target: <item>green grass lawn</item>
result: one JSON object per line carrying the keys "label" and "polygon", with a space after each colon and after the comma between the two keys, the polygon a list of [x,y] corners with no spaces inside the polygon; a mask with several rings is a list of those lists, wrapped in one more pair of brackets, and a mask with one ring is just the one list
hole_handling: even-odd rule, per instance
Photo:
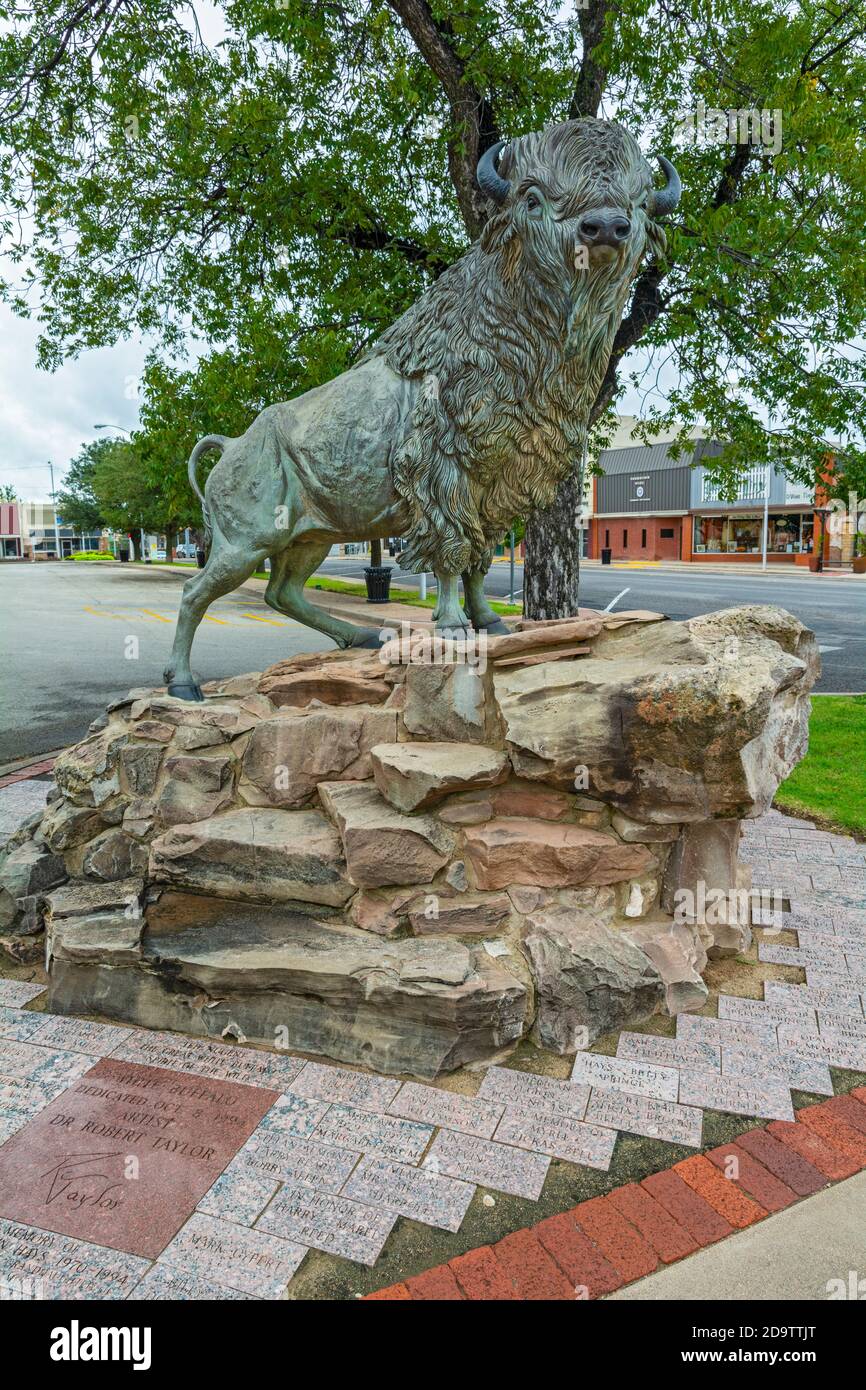
{"label": "green grass lawn", "polygon": [[[363,584],[315,576],[304,587],[339,593],[365,595],[367,590]],[[396,588],[392,586],[390,590],[390,600],[418,607],[433,608],[436,602],[435,593],[422,600],[419,596],[418,590]],[[522,606],[488,599],[493,610],[502,615],[518,615],[522,613]],[[268,576],[259,575],[262,579]]]}
{"label": "green grass lawn", "polygon": [[780,810],[814,819],[832,827],[866,837],[866,695],[851,696],[813,696],[809,748],[807,755],[776,793],[775,804]]}

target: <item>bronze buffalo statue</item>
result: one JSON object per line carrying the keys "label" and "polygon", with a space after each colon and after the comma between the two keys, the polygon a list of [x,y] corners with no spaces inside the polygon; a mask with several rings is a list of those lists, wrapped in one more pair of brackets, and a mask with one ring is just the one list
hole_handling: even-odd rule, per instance
{"label": "bronze buffalo statue", "polygon": [[[326,634],[341,647],[378,645],[378,629],[355,627],[310,604],[303,588],[335,542],[402,535],[409,541],[402,560],[411,569],[434,571],[438,584],[437,629],[453,632],[468,626],[489,630],[501,623],[482,595],[492,550],[514,518],[550,504],[558,485],[581,455],[588,422],[633,279],[646,253],[664,251],[664,234],[658,223],[679,201],[680,181],[671,163],[661,158],[666,186],[654,190],[651,169],[633,136],[614,123],[587,117],[491,146],[478,163],[477,182],[494,207],[478,243],[439,277],[412,307],[343,375],[290,401],[266,408],[239,439],[210,434],[195,445],[189,463],[190,481],[201,501],[211,546],[205,568],[185,582],[172,655],[165,675],[171,695],[202,699],[188,664],[194,632],[211,602],[237,587],[270,556],[271,574],[265,597],[270,607]],[[212,447],[223,451],[201,492],[194,473],[201,454]],[[459,604],[459,577],[463,578],[465,609]]]}

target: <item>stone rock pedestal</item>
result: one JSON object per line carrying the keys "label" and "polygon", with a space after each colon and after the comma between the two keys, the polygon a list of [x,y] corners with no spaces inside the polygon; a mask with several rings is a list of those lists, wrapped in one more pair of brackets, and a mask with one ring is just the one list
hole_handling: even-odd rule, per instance
{"label": "stone rock pedestal", "polygon": [[709,925],[697,907],[702,885],[727,893],[743,885],[737,853],[740,819],[760,815],[806,747],[809,692],[818,669],[814,638],[795,618],[773,607],[741,607],[678,624],[646,612],[581,615],[564,623],[519,624],[516,632],[470,647],[425,637],[389,643],[381,652],[304,654],[259,673],[209,685],[203,705],[181,702],[158,690],[137,690],[113,706],[86,740],[60,756],[47,810],[13,837],[0,864],[0,945],[22,960],[46,950],[51,1008],[202,1035],[227,1036],[421,1077],[503,1056],[528,1032],[544,1047],[566,1053],[653,1013],[701,1007],[707,957],[744,948],[749,928],[726,913]]}

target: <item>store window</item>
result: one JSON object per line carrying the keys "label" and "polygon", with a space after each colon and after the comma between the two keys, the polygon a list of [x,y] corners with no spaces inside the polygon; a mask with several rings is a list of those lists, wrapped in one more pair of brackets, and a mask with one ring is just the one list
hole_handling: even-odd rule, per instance
{"label": "store window", "polygon": [[666,528],[661,528],[659,533],[661,539],[673,539],[675,535],[674,528],[670,527],[664,527]]}
{"label": "store window", "polygon": [[[694,517],[694,553],[747,554],[760,554],[762,550],[763,516],[757,513],[753,516],[738,515]],[[767,554],[794,554],[811,549],[813,521],[811,514],[770,514],[767,520]]]}

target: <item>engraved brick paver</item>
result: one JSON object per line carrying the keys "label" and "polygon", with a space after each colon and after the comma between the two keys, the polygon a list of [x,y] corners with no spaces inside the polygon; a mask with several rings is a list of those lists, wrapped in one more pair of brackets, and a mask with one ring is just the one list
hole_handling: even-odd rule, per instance
{"label": "engraved brick paver", "polygon": [[44,1024],[39,1033],[38,1041],[40,1046],[56,1047],[97,1058],[106,1055],[128,1038],[130,1029],[76,1018],[43,1015]]}
{"label": "engraved brick paver", "polygon": [[704,1155],[696,1155],[674,1165],[674,1171],[691,1187],[712,1206],[735,1228],[742,1229],[752,1224],[766,1215],[767,1210],[738,1190],[735,1184],[725,1179]]}
{"label": "engraved brick paver", "polygon": [[789,1052],[823,1062],[831,1066],[856,1070],[866,1070],[866,1039],[848,1038],[837,1033],[826,1033],[819,1036],[803,1033],[796,1029],[788,1027],[780,1027],[778,1031],[779,1045],[783,1053]]}
{"label": "engraved brick paver", "polygon": [[678,1076],[676,1069],[656,1065],[652,1063],[611,1058],[598,1054],[579,1052],[575,1058],[572,1074],[572,1081],[600,1088],[609,1088],[646,1095],[656,1099],[673,1101],[677,1100]]}
{"label": "engraved brick paver", "polygon": [[260,1126],[243,1146],[231,1164],[232,1169],[257,1176],[262,1179],[315,1187],[327,1191],[339,1191],[359,1160],[361,1152],[338,1148],[313,1140],[263,1130]]}
{"label": "engraved brick paver", "polygon": [[764,940],[759,943],[758,952],[759,961],[769,963],[806,966],[829,969],[844,973],[847,968],[845,956],[841,949],[824,948],[796,947]]}
{"label": "engraved brick paver", "polygon": [[161,1254],[158,1262],[178,1267],[182,1271],[266,1299],[280,1299],[289,1280],[307,1253],[305,1246],[197,1212],[187,1222]]}
{"label": "engraved brick paver", "polygon": [[622,1286],[624,1279],[585,1232],[576,1225],[574,1211],[548,1218],[532,1228],[539,1242],[552,1256],[581,1298],[596,1299]]}
{"label": "engraved brick paver", "polygon": [[197,1211],[250,1227],[278,1189],[279,1184],[276,1180],[263,1178],[254,1173],[230,1165],[201,1200],[197,1207]]}
{"label": "engraved brick paver", "polygon": [[490,1301],[515,1301],[519,1298],[504,1268],[497,1259],[490,1246],[483,1246],[452,1259],[449,1266],[461,1291],[467,1299]]}
{"label": "engraved brick paver", "polygon": [[606,1171],[610,1165],[617,1137],[613,1130],[562,1117],[541,1114],[525,1119],[507,1111],[496,1130],[495,1137],[498,1141],[536,1152],[544,1153],[568,1161]]}
{"label": "engraved brick paver", "polygon": [[779,1003],[769,1002],[735,996],[720,995],[718,1001],[718,1017],[729,1021],[767,1023],[773,1026],[790,1023],[804,1030],[811,1026],[812,1031],[817,1031],[816,1012],[803,1000],[799,1004],[794,1000]]}
{"label": "engraved brick paver", "polygon": [[538,1200],[550,1162],[549,1156],[520,1149],[491,1140],[484,1140],[447,1130],[439,1131],[423,1164],[423,1168],[451,1177],[458,1178],[513,1195]]}
{"label": "engraved brick paver", "polygon": [[774,1121],[767,1127],[770,1134],[813,1165],[830,1180],[841,1180],[859,1171],[860,1164],[830,1142],[801,1123]]}
{"label": "engraved brick paver", "polygon": [[775,981],[766,981],[764,987],[765,997],[771,1002],[784,1004],[789,1001],[794,1002],[799,996],[810,1007],[848,1013],[860,1019],[864,1017],[862,996],[857,991],[825,987],[791,984]]}
{"label": "engraved brick paver", "polygon": [[432,1087],[410,1082],[404,1084],[387,1108],[390,1114],[487,1138],[491,1137],[503,1113],[503,1105],[471,1097],[467,1097]]}
{"label": "engraved brick paver", "polygon": [[781,1082],[754,1077],[716,1076],[707,1072],[686,1072],[681,1073],[680,1088],[680,1102],[688,1105],[703,1106],[729,1113],[779,1119],[793,1119],[793,1109],[789,1089]]}
{"label": "engraved brick paver", "polygon": [[696,1147],[700,1147],[703,1121],[703,1110],[671,1102],[661,1101],[628,1093],[597,1089],[592,1092],[586,1116],[588,1122],[623,1131]]}
{"label": "engraved brick paver", "polygon": [[376,1153],[382,1157],[402,1162],[416,1163],[424,1152],[434,1132],[434,1127],[394,1116],[372,1113],[352,1106],[335,1104],[330,1107],[314,1132],[315,1140],[338,1148]]}
{"label": "engraved brick paver", "polygon": [[756,1159],[770,1172],[800,1197],[809,1195],[827,1186],[827,1178],[814,1165],[769,1133],[769,1129],[755,1129],[738,1136],[737,1144]]}
{"label": "engraved brick paver", "polygon": [[831,1035],[851,1038],[857,1040],[866,1038],[866,1019],[858,1018],[843,1012],[834,1012],[826,1010],[819,1010],[817,1014],[820,1036]]}
{"label": "engraved brick paver", "polygon": [[7,1039],[17,1041],[26,1041],[42,1030],[45,1026],[45,1015],[10,1006],[0,1005],[0,1039]]}
{"label": "engraved brick paver", "polygon": [[8,1299],[11,1290],[20,1289],[22,1297],[79,1300],[124,1299],[148,1268],[148,1260],[62,1234],[10,1220],[0,1219],[0,1276]]}
{"label": "engraved brick paver", "polygon": [[558,1265],[531,1230],[520,1230],[503,1238],[493,1246],[495,1257],[503,1267],[520,1298],[526,1301],[573,1301],[577,1296],[575,1289]]}
{"label": "engraved brick paver", "polygon": [[677,1018],[677,1039],[702,1040],[714,1044],[734,1047],[757,1048],[773,1051],[777,1048],[776,1027],[770,1023],[751,1023],[709,1018],[703,1016],[680,1014]]}
{"label": "engraved brick paver", "polygon": [[720,1049],[718,1045],[696,1039],[691,1041],[660,1036],[624,1032],[620,1036],[617,1049],[617,1058],[655,1062],[662,1065],[678,1068],[700,1069],[720,1072]]}
{"label": "engraved brick paver", "polygon": [[650,1273],[658,1267],[658,1258],[654,1249],[612,1204],[608,1203],[604,1198],[594,1198],[579,1205],[574,1212],[576,1223],[598,1246],[604,1256],[627,1282]]}
{"label": "engraved brick paver", "polygon": [[639,1184],[687,1230],[701,1246],[709,1245],[731,1234],[734,1228],[723,1216],[673,1170],[667,1170],[650,1175]]}
{"label": "engraved brick paver", "polygon": [[0,1005],[19,1007],[29,1002],[40,994],[45,992],[47,985],[4,979],[0,979]]}
{"label": "engraved brick paver", "polygon": [[396,1213],[364,1204],[330,1193],[319,1192],[307,1187],[284,1186],[273,1199],[255,1228],[292,1241],[369,1265],[375,1263],[388,1236],[398,1218]]}
{"label": "engraved brick paver", "polygon": [[636,1183],[630,1183],[611,1192],[606,1198],[654,1249],[663,1263],[671,1263],[699,1249],[698,1243],[681,1224],[642,1187]]}
{"label": "engraved brick paver", "polygon": [[128,1296],[129,1301],[257,1301],[258,1295],[244,1293],[213,1281],[189,1274],[171,1265],[157,1262],[137,1285]]}
{"label": "engraved brick paver", "polygon": [[740,1078],[761,1078],[773,1080],[791,1088],[819,1094],[833,1095],[833,1087],[829,1067],[824,1062],[790,1053],[778,1054],[735,1048],[722,1047],[722,1075]]}
{"label": "engraved brick paver", "polygon": [[400,1083],[392,1078],[369,1075],[309,1061],[291,1084],[290,1090],[295,1094],[309,1098],[350,1104],[359,1109],[377,1112],[385,1110],[400,1088]]}
{"label": "engraved brick paver", "polygon": [[264,1115],[256,1134],[268,1133],[274,1136],[281,1135],[302,1138],[309,1137],[327,1112],[329,1106],[329,1102],[309,1099],[289,1093],[284,1093]]}
{"label": "engraved brick paver", "polygon": [[478,1097],[524,1114],[533,1114],[542,1111],[577,1119],[583,1119],[589,1097],[589,1086],[493,1065],[487,1070],[478,1092]]}
{"label": "engraved brick paver", "polygon": [[797,1193],[772,1173],[745,1148],[736,1143],[729,1143],[707,1152],[706,1158],[718,1168],[726,1178],[730,1178],[768,1212],[775,1212],[783,1209],[797,1199]]}
{"label": "engraved brick paver", "polygon": [[459,1230],[475,1190],[472,1184],[439,1175],[434,1172],[368,1156],[363,1158],[342,1188],[342,1195],[376,1206],[380,1206],[406,1217],[454,1232]]}
{"label": "engraved brick paver", "polygon": [[277,1091],[284,1091],[305,1064],[302,1059],[205,1039],[179,1037],[174,1034],[137,1030],[124,1030],[124,1040],[111,1054],[112,1058],[248,1085],[256,1085]]}

